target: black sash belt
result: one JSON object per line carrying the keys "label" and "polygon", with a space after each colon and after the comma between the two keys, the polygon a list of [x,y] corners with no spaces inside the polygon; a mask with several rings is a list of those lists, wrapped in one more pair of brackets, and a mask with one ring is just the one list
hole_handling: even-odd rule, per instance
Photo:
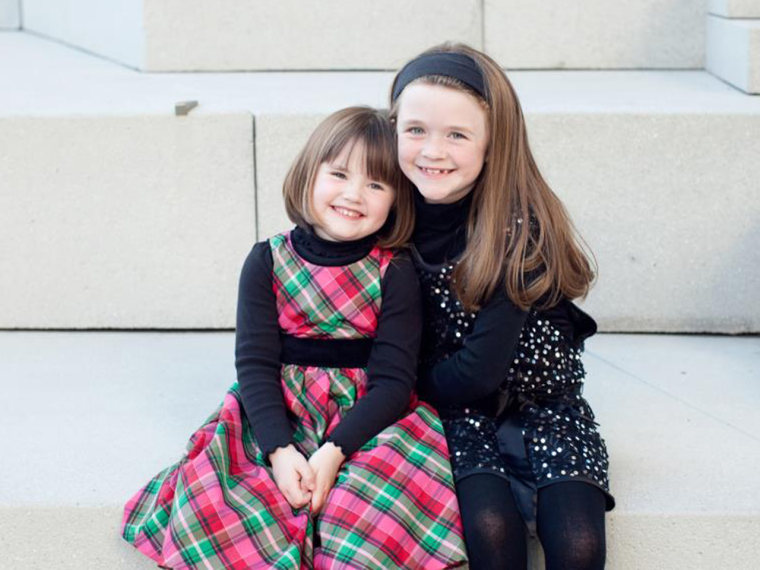
{"label": "black sash belt", "polygon": [[304,338],[287,335],[281,335],[281,348],[280,359],[283,364],[293,364],[303,366],[313,366],[333,368],[363,368],[367,366],[373,342],[372,338],[352,339],[326,339]]}

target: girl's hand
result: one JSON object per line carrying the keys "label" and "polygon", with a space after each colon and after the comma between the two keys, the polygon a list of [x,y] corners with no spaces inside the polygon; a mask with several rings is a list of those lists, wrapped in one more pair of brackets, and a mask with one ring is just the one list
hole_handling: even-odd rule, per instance
{"label": "girl's hand", "polygon": [[300,508],[308,504],[312,498],[312,492],[315,486],[315,478],[313,470],[304,456],[297,450],[292,443],[285,447],[281,447],[269,454],[269,459],[272,466],[274,481],[292,508]]}
{"label": "girl's hand", "polygon": [[312,513],[315,514],[320,511],[336,479],[338,471],[343,462],[345,457],[340,448],[336,446],[331,442],[325,442],[309,459],[309,464],[312,468],[315,476],[315,487],[311,497],[311,505]]}

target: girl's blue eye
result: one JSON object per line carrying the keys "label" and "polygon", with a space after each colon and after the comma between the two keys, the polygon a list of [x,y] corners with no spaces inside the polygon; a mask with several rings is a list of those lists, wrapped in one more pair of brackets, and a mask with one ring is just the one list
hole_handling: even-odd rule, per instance
{"label": "girl's blue eye", "polygon": [[384,188],[382,184],[378,183],[370,183],[370,188],[376,190],[384,190]]}
{"label": "girl's blue eye", "polygon": [[467,137],[463,134],[459,132],[452,132],[451,134],[452,138],[456,139],[457,140],[466,139]]}
{"label": "girl's blue eye", "polygon": [[419,135],[424,133],[423,129],[419,127],[410,127],[408,130],[409,133],[413,135]]}
{"label": "girl's blue eye", "polygon": [[341,179],[345,179],[346,177],[345,173],[338,171],[334,171],[330,173],[333,176]]}

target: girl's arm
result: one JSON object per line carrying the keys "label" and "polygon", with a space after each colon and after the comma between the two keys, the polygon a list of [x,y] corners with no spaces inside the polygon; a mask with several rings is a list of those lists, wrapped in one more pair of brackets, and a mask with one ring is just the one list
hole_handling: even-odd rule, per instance
{"label": "girl's arm", "polygon": [[495,392],[507,376],[510,364],[528,313],[518,308],[507,296],[503,289],[499,289],[478,313],[471,333],[465,338],[463,346],[453,354],[431,368],[420,370],[419,386],[420,396],[439,405],[465,404],[485,397]]}
{"label": "girl's arm", "polygon": [[346,415],[328,438],[348,457],[378,433],[397,420],[409,404],[411,393],[414,388],[422,325],[421,300],[418,280],[411,259],[404,252],[394,256],[386,272],[382,284],[382,302],[377,331],[368,363],[368,391]]}
{"label": "girl's arm", "polygon": [[293,431],[288,419],[280,382],[280,339],[275,295],[272,284],[272,256],[268,242],[260,242],[255,245],[245,261],[240,277],[237,313],[235,360],[240,391],[245,412],[265,459],[277,448],[285,447],[292,442]]}

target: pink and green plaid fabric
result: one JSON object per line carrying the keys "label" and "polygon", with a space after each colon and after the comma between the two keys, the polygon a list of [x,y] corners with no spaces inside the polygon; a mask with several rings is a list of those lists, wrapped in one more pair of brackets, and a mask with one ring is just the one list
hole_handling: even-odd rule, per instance
{"label": "pink and green plaid fabric", "polygon": [[280,328],[287,334],[299,337],[348,339],[374,337],[381,303],[381,281],[393,254],[388,250],[375,248],[365,258],[346,266],[323,266],[311,264],[297,254],[290,241],[289,234],[281,234],[270,239],[273,258],[273,286],[276,294]]}
{"label": "pink and green plaid fabric", "polygon": [[[247,569],[269,568],[282,569],[437,569],[459,567],[467,562],[446,444],[439,418],[429,406],[414,401],[406,415],[372,439],[345,462],[320,514],[314,518],[307,507],[293,510],[276,486],[252,434],[235,383],[220,406],[191,437],[184,458],[159,473],[126,504],[122,530],[124,538],[164,568]],[[288,307],[287,333],[298,330],[300,336],[350,338],[373,335],[380,304],[380,280],[391,255],[378,248],[361,261],[325,272],[298,257],[285,234],[271,239],[278,307]],[[366,390],[365,369],[283,365],[281,378],[286,405],[292,414],[296,444],[306,456],[314,452]]]}

